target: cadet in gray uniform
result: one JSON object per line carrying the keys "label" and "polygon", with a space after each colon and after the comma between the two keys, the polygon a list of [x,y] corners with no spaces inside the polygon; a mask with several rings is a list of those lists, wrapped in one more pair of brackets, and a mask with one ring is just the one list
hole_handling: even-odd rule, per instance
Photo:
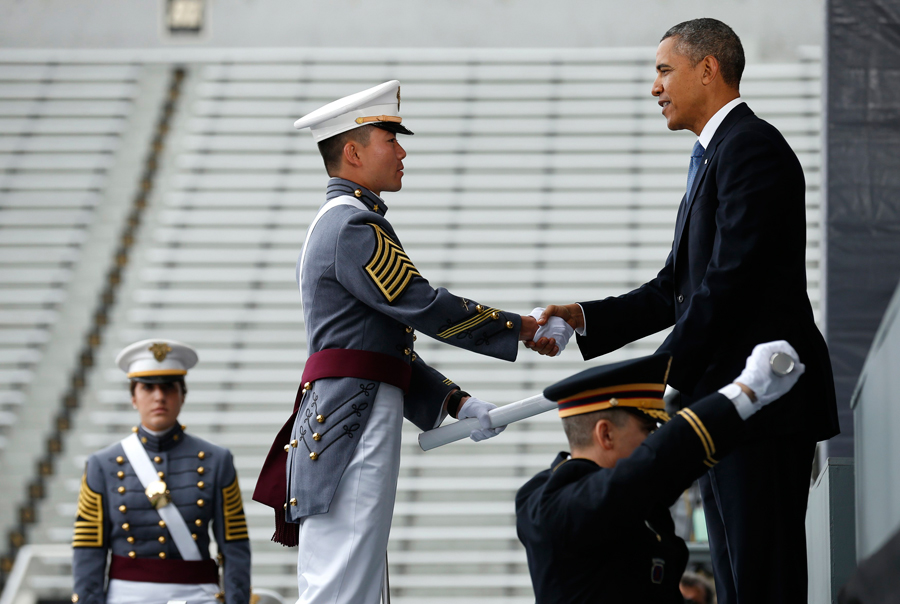
{"label": "cadet in gray uniform", "polygon": [[[83,476],[73,539],[74,604],[164,604],[170,600],[183,600],[193,604],[248,604],[250,596],[250,547],[241,494],[232,457],[228,450],[186,433],[177,418],[186,397],[185,374],[198,360],[192,348],[171,340],[143,340],[123,349],[116,361],[131,381],[132,401],[142,420],[129,437],[90,456]],[[224,564],[224,585],[220,587],[219,566],[209,555],[210,524],[218,546],[220,564]],[[113,553],[107,569],[107,553]]]}
{"label": "cadet in gray uniform", "polygon": [[494,405],[470,396],[428,364],[415,351],[416,331],[445,343],[504,360],[515,361],[519,340],[537,339],[535,317],[521,316],[432,287],[406,253],[395,230],[386,219],[387,206],[380,193],[400,190],[405,153],[395,135],[410,134],[399,115],[399,82],[391,81],[332,103],[296,121],[295,128],[311,127],[330,176],[324,204],[310,227],[296,271],[303,304],[309,354],[293,414],[276,439],[257,484],[253,498],[276,509],[276,542],[300,546],[298,567],[299,603],[333,603],[374,604],[379,598],[399,469],[400,435],[403,416],[425,431],[437,427],[448,414],[457,418],[478,417],[481,428],[471,434],[475,441],[498,434],[488,414]]}

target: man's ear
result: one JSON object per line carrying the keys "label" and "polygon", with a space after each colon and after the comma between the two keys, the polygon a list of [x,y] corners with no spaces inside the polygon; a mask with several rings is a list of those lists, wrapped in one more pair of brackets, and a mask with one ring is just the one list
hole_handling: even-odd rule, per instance
{"label": "man's ear", "polygon": [[599,419],[595,425],[593,431],[593,438],[595,446],[599,446],[603,450],[612,450],[614,446],[614,435],[615,427],[611,421],[607,419]]}
{"label": "man's ear", "polygon": [[714,81],[719,76],[720,68],[718,60],[713,55],[708,55],[700,62],[699,66],[701,69],[701,80],[704,85],[708,85]]}
{"label": "man's ear", "polygon": [[362,166],[362,162],[358,152],[359,148],[358,143],[352,140],[346,143],[343,148],[343,157],[345,162],[349,165],[357,168]]}

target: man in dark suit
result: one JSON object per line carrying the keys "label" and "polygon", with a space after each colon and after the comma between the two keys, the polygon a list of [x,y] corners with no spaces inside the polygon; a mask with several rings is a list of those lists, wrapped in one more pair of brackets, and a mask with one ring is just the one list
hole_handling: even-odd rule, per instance
{"label": "man in dark suit", "polygon": [[[831,367],[827,347],[815,324],[806,289],[805,256],[806,236],[804,175],[798,159],[777,129],[756,116],[740,97],[739,86],[745,58],[739,38],[730,27],[713,19],[698,19],[676,25],[665,34],[657,50],[657,76],[652,89],[671,130],[688,129],[698,136],[690,161],[686,191],[678,211],[672,250],[657,277],[630,293],[597,301],[547,307],[543,317],[560,316],[576,329],[580,349],[586,361],[673,325],[674,329],[659,350],[674,357],[668,382],[681,393],[681,408],[713,392],[737,372],[756,341],[783,339],[792,343],[809,370],[776,411],[767,408],[747,423],[752,438],[700,479],[720,604],[806,602],[807,580],[804,518],[815,443],[839,432]],[[527,345],[541,353],[556,353],[555,342],[543,340]]]}

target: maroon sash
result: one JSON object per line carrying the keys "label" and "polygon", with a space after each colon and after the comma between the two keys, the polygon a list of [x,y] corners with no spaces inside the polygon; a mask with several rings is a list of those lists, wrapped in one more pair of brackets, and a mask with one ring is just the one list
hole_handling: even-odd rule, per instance
{"label": "maroon sash", "polygon": [[275,438],[261,470],[252,499],[275,509],[276,531],[271,540],[289,547],[297,546],[299,525],[286,526],[284,507],[286,500],[286,467],[288,455],[284,448],[289,441],[293,425],[302,400],[304,384],[327,378],[350,377],[387,383],[400,388],[404,393],[408,392],[411,378],[411,366],[405,361],[387,354],[351,349],[326,349],[313,354],[307,360],[295,400],[292,413]]}
{"label": "maroon sash", "polygon": [[209,583],[219,585],[218,567],[215,561],[211,559],[194,561],[175,559],[139,558],[134,559],[124,556],[112,555],[109,571],[109,578],[130,581],[161,583],[194,584]]}

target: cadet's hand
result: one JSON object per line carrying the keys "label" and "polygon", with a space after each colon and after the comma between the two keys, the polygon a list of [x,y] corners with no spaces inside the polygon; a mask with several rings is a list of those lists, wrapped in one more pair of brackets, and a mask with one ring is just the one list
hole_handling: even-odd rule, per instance
{"label": "cadet's hand", "polygon": [[[558,356],[565,348],[574,331],[572,327],[561,318],[557,316],[551,316],[538,329],[533,338],[535,342],[526,343],[526,346],[543,354],[548,354],[551,356]],[[542,307],[537,307],[529,314],[536,319],[542,318],[545,309]]]}
{"label": "cadet's hand", "polygon": [[[776,400],[788,392],[794,385],[805,370],[805,365],[800,363],[798,354],[788,342],[781,340],[757,345],[747,359],[745,368],[735,381],[739,385],[746,386],[751,392],[747,394],[754,403],[754,407],[758,409]],[[787,354],[793,358],[795,362],[793,370],[785,376],[781,376],[774,373],[770,365],[770,358],[777,353]]]}
{"label": "cadet's hand", "polygon": [[559,317],[574,329],[584,329],[584,317],[581,307],[577,304],[569,304],[567,305],[548,305],[538,320],[538,325],[545,325],[551,316],[555,316]]}
{"label": "cadet's hand", "polygon": [[474,417],[478,419],[481,429],[475,429],[471,431],[470,437],[473,441],[478,442],[494,436],[505,430],[506,426],[493,427],[491,421],[489,413],[496,405],[479,399],[475,397],[468,397],[468,399],[464,402],[457,415],[457,419],[461,420]]}

